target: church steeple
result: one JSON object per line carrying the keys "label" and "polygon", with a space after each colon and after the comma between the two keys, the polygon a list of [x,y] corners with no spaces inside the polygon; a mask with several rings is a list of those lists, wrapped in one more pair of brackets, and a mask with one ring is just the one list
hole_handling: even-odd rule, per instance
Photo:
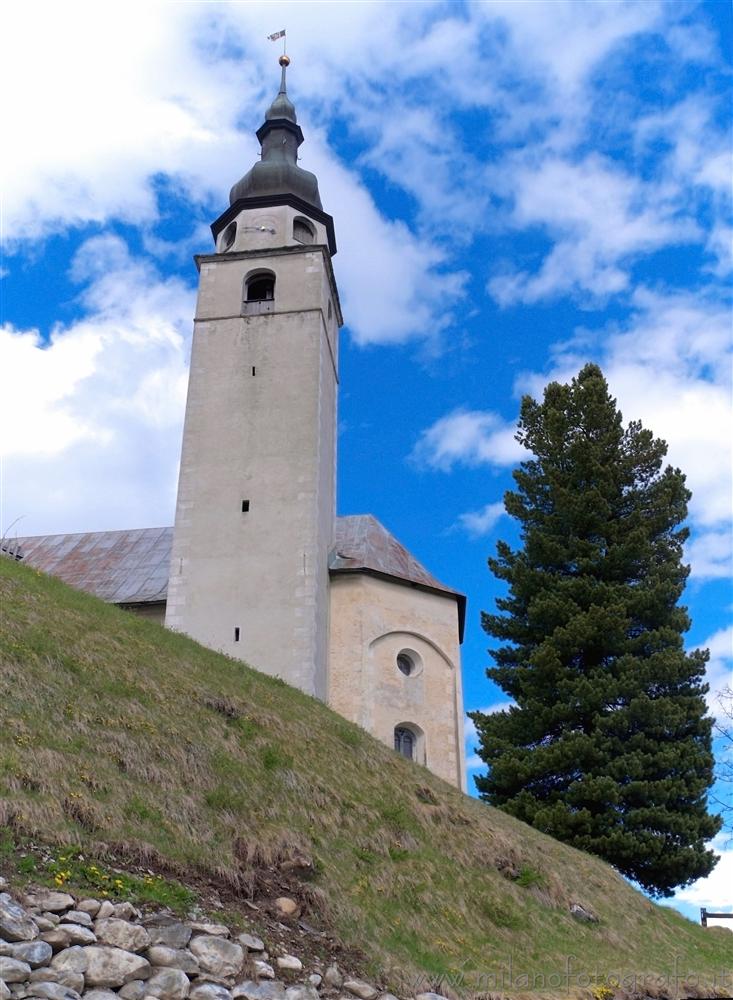
{"label": "church steeple", "polygon": [[246,198],[293,195],[322,212],[317,179],[314,174],[298,166],[298,149],[304,140],[302,130],[298,124],[294,105],[287,95],[286,84],[286,69],[290,62],[289,56],[283,54],[279,60],[282,70],[280,90],[266,113],[264,123],[256,133],[262,149],[261,158],[232,188],[230,194],[230,206]]}

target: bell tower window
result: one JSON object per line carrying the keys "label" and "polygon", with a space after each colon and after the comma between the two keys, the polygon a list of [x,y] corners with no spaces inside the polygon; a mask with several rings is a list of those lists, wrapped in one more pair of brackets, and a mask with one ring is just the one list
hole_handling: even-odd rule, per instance
{"label": "bell tower window", "polygon": [[221,238],[220,252],[226,252],[230,250],[234,244],[237,231],[237,225],[236,221],[232,221],[225,229]]}
{"label": "bell tower window", "polygon": [[246,301],[251,302],[271,301],[274,300],[274,294],[275,280],[273,276],[265,275],[256,275],[247,282],[246,291]]}
{"label": "bell tower window", "polygon": [[303,218],[295,218],[293,225],[293,238],[297,241],[304,244],[311,244],[315,242],[315,233],[311,224]]}

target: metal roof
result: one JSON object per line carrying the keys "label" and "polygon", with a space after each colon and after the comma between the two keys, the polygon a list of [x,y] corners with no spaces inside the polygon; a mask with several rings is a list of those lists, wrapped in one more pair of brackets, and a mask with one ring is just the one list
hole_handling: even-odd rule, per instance
{"label": "metal roof", "polygon": [[[113,603],[126,604],[162,602],[166,600],[173,531],[173,527],[165,527],[86,533],[23,537],[13,540],[13,547],[19,546],[24,563],[57,577],[70,585]],[[405,583],[414,587],[442,593],[457,600],[461,637],[465,612],[465,596],[437,581],[373,515],[356,515],[336,518],[335,539],[328,566],[332,573],[367,573]]]}
{"label": "metal roof", "polygon": [[166,597],[173,529],[168,527],[24,537],[18,539],[24,563],[62,579],[65,583],[113,603],[126,604],[164,601]]}

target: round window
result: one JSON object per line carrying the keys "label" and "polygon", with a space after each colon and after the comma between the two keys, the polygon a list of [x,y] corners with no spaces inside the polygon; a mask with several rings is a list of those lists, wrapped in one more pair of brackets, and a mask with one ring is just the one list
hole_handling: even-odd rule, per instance
{"label": "round window", "polygon": [[396,663],[399,669],[405,676],[409,676],[415,671],[415,664],[412,658],[406,652],[402,652],[397,655]]}
{"label": "round window", "polygon": [[236,221],[229,224],[224,231],[221,243],[221,252],[225,252],[232,248],[235,241],[237,230],[237,225]]}

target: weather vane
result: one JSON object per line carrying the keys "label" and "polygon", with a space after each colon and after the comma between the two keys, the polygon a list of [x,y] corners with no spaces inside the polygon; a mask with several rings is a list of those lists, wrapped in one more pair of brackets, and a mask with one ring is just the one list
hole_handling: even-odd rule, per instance
{"label": "weather vane", "polygon": [[281,30],[269,35],[268,38],[271,41],[276,41],[281,38],[283,39],[283,56],[287,55],[286,54],[286,29]]}

